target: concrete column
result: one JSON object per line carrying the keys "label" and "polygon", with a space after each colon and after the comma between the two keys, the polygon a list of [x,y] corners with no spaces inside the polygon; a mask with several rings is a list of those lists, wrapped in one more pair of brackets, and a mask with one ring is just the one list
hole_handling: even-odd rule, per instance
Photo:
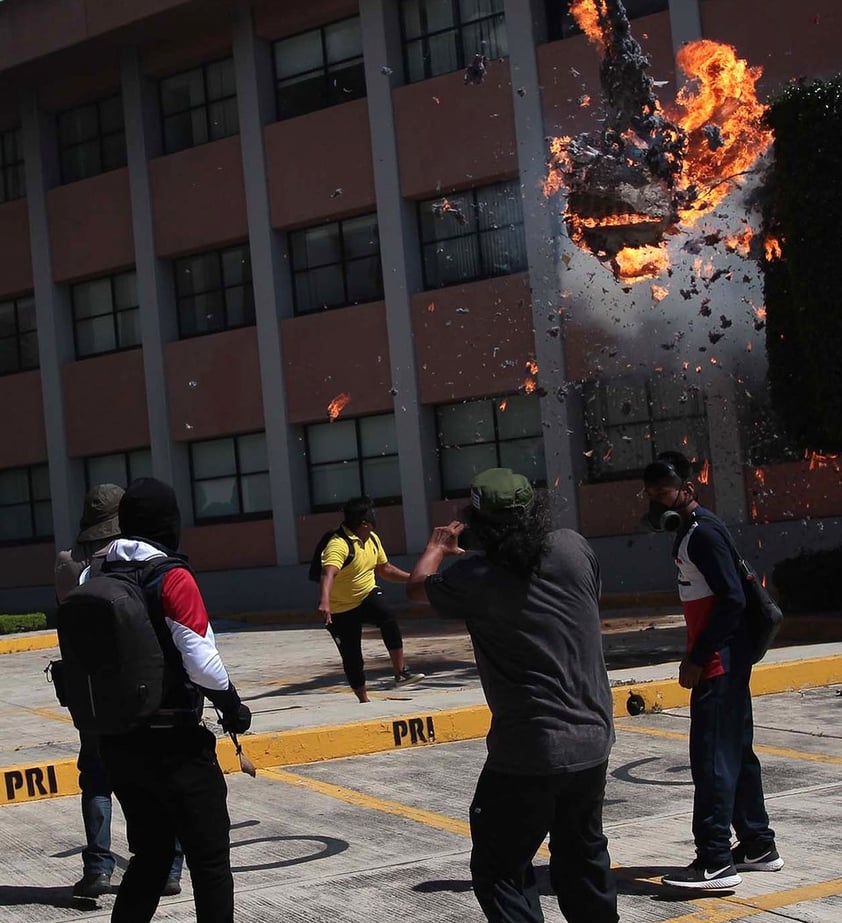
{"label": "concrete column", "polygon": [[705,387],[706,408],[711,461],[715,487],[716,511],[727,523],[738,524],[747,522],[747,507],[740,430],[734,380],[723,373]]}
{"label": "concrete column", "polygon": [[669,0],[669,8],[673,48],[675,54],[686,43],[702,38],[702,32],[700,8],[700,0]]}
{"label": "concrete column", "polygon": [[274,87],[269,44],[255,38],[250,9],[242,7],[234,12],[233,47],[236,76],[239,120],[247,210],[259,356],[277,564],[298,564],[296,514],[305,511],[307,484],[303,456],[291,434],[287,416],[286,395],[279,323],[281,316],[291,314],[291,287],[288,264],[284,259],[281,242],[271,223],[264,141],[264,126],[274,118]]}
{"label": "concrete column", "polygon": [[515,127],[522,194],[524,223],[532,302],[532,314],[539,385],[545,393],[540,399],[549,492],[554,524],[558,527],[578,528],[576,473],[573,462],[565,390],[565,361],[558,309],[561,304],[557,248],[558,222],[542,191],[547,156],[535,44],[544,40],[546,28],[542,5],[534,0],[505,0],[505,10]]}
{"label": "concrete column", "polygon": [[39,110],[34,92],[28,91],[21,98],[20,108],[33,274],[40,371],[55,544],[57,549],[70,548],[75,542],[84,489],[84,482],[81,461],[70,459],[67,453],[65,414],[61,373],[63,365],[74,360],[71,304],[67,288],[56,285],[53,279],[46,192],[58,181],[58,163],[54,119]]}
{"label": "concrete column", "polygon": [[161,149],[160,126],[156,88],[154,82],[143,74],[137,48],[126,48],[122,59],[122,87],[134,244],[151,454],[154,476],[173,485],[178,497],[184,523],[192,525],[192,505],[187,446],[171,438],[165,362],[165,343],[177,338],[175,289],[171,263],[156,256],[153,212],[148,165],[149,159],[158,155]]}
{"label": "concrete column", "polygon": [[[438,492],[435,429],[432,409],[420,404],[416,360],[411,317],[411,294],[422,289],[421,258],[413,203],[403,200],[401,193],[392,94],[402,68],[402,57],[397,0],[367,0],[360,5],[368,105],[381,254],[383,269],[392,384],[395,391],[395,411],[407,552],[414,553],[423,549],[430,534],[430,502]],[[392,73],[383,73],[383,67],[391,68]]]}

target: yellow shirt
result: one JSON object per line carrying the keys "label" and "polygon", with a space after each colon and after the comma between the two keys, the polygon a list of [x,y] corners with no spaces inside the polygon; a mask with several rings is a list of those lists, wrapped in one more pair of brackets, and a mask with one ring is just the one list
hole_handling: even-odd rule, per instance
{"label": "yellow shirt", "polygon": [[346,566],[342,568],[348,556],[348,545],[344,538],[335,536],[329,540],[322,553],[321,560],[322,567],[333,565],[340,569],[335,577],[330,595],[331,612],[337,614],[356,608],[376,586],[375,567],[388,561],[379,539],[373,531],[364,544],[356,535],[343,526],[343,530],[348,536],[354,548],[354,559]]}

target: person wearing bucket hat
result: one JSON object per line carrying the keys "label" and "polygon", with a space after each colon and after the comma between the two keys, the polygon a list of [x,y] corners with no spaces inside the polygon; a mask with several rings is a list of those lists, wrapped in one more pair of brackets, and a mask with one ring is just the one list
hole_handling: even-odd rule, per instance
{"label": "person wearing bucket hat", "polygon": [[[111,849],[112,790],[101,761],[98,737],[93,734],[80,732],[80,746],[77,764],[81,794],[81,810],[87,843],[82,851],[83,876],[73,887],[73,896],[77,898],[95,898],[110,891],[115,859]],[[93,486],[85,496],[77,537],[78,549],[62,551],[58,555],[55,571],[56,598],[60,603],[73,587],[77,586],[86,568],[100,569],[110,544],[120,535],[119,506],[125,490],[116,484],[104,483]],[[180,845],[176,843],[176,853],[163,893],[169,895],[179,894],[184,857]]]}
{"label": "person wearing bucket hat", "polygon": [[[476,898],[488,920],[504,923],[538,923],[543,919],[532,860],[548,831],[550,836],[550,877],[563,917],[573,923],[618,923],[617,896],[602,819],[607,761],[614,740],[612,697],[602,652],[599,613],[600,574],[595,554],[583,537],[570,529],[551,531],[546,503],[524,476],[504,467],[479,472],[471,483],[470,502],[461,520],[434,529],[406,587],[410,600],[431,604],[440,616],[464,619],[473,643],[478,671],[492,716],[487,742],[488,753],[470,809],[472,881]],[[465,554],[459,543],[466,527],[479,553]],[[455,559],[442,573],[438,571],[445,557]]]}

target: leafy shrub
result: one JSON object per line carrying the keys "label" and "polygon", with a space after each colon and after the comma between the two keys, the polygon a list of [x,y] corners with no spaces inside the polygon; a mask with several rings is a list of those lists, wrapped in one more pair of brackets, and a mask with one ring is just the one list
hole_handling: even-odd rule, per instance
{"label": "leafy shrub", "polygon": [[0,615],[0,634],[9,634],[19,632],[41,630],[47,627],[46,613],[38,612],[37,613],[15,614],[4,614]]}

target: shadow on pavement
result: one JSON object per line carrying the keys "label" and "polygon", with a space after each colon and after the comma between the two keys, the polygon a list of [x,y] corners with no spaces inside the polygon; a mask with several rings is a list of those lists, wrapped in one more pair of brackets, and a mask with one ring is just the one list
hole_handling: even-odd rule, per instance
{"label": "shadow on pavement", "polygon": [[74,908],[80,910],[90,910],[99,909],[95,900],[73,898],[70,886],[53,887],[11,886],[0,886],[0,906],[41,905],[59,908]]}

